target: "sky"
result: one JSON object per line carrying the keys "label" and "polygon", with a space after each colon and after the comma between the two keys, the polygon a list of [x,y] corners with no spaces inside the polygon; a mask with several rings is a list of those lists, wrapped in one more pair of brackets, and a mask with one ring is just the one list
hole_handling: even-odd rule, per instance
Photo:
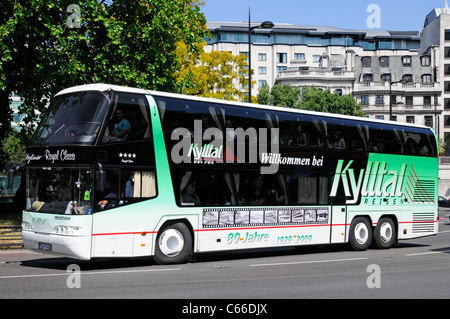
{"label": "sky", "polygon": [[290,23],[296,25],[315,25],[336,27],[344,29],[367,30],[373,29],[378,30],[411,31],[417,31],[423,28],[426,15],[436,8],[445,8],[445,0],[306,0],[202,0],[205,4],[200,8],[208,21],[222,21],[233,22],[248,21],[249,7],[251,11],[251,22],[271,21],[275,23]]}

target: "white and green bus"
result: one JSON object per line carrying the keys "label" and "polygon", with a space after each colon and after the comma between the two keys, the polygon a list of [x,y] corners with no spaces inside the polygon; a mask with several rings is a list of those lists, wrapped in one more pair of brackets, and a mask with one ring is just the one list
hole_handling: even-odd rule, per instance
{"label": "white and green bus", "polygon": [[28,249],[86,260],[98,257],[120,257],[151,256],[160,264],[180,263],[199,253],[258,248],[349,243],[355,250],[365,250],[373,243],[380,248],[387,249],[397,244],[398,240],[433,235],[438,233],[438,158],[436,137],[431,129],[419,126],[307,111],[201,98],[102,84],[93,84],[65,89],[54,97],[38,128],[26,155],[26,208],[23,213],[23,244]]}

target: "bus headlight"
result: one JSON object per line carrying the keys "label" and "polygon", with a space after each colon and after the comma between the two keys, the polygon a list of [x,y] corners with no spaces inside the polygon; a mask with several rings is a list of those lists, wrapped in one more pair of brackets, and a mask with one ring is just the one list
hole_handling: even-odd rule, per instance
{"label": "bus headlight", "polygon": [[22,221],[21,228],[22,226],[22,230],[29,231],[27,230],[32,230],[32,226],[31,223],[24,221]]}
{"label": "bus headlight", "polygon": [[79,233],[79,232],[81,229],[81,227],[77,226],[69,226],[59,225],[55,227],[55,232],[56,234],[73,235]]}

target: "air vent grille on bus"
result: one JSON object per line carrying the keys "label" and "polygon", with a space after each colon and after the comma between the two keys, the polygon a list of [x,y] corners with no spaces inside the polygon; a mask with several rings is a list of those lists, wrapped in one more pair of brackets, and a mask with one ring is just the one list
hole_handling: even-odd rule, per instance
{"label": "air vent grille on bus", "polygon": [[413,220],[412,231],[413,233],[434,232],[435,223],[434,218],[435,220],[435,216],[434,212],[414,212],[413,215]]}

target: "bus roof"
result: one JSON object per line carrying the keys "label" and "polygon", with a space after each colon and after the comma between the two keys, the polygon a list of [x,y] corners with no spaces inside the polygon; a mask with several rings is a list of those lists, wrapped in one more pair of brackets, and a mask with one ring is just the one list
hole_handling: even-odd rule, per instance
{"label": "bus roof", "polygon": [[149,94],[149,91],[137,88],[128,87],[109,84],[97,83],[99,84],[89,84],[71,87],[63,90],[57,93],[56,95],[59,95],[71,93],[85,91],[102,91],[100,92],[108,91],[112,90],[112,91],[132,93],[147,94]]}
{"label": "bus roof", "polygon": [[195,96],[191,96],[180,94],[149,90],[102,83],[95,84],[90,84],[72,87],[63,90],[57,93],[57,95],[83,91],[110,91],[143,94],[147,94],[164,97],[172,98],[187,99],[195,101],[238,106],[256,108],[260,109],[262,108],[279,112],[306,114],[325,117],[337,118],[384,124],[409,127],[421,128],[430,130],[434,132],[432,128],[422,125],[406,123],[402,123],[385,120],[372,119],[364,117],[359,117],[347,115],[343,115],[334,113],[325,113],[300,109],[289,108],[285,107],[272,106],[235,101],[222,100]]}

